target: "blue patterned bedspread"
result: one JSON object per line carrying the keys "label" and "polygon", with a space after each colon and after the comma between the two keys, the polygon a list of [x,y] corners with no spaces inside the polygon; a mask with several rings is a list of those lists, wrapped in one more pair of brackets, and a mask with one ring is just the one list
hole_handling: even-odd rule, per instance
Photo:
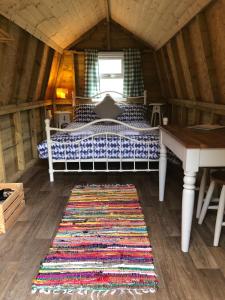
{"label": "blue patterned bedspread", "polygon": [[[75,133],[57,133],[52,136],[52,154],[54,160],[71,160],[84,159],[86,160],[95,158],[93,159],[119,159],[120,155],[124,159],[150,159],[155,160],[159,159],[159,137],[158,130],[151,131],[137,132],[122,125],[114,124],[97,124]],[[47,147],[47,143],[46,140],[38,145],[39,157],[43,159],[48,158]],[[104,133],[108,132],[120,134],[136,141],[132,141],[128,139],[122,138],[122,141],[118,136],[108,135],[106,139],[105,135],[94,137],[93,139],[88,137],[89,136],[95,134]],[[145,122],[129,122],[130,125],[140,128],[150,128],[149,124]],[[75,122],[70,124],[67,128],[77,128],[87,123],[81,123]],[[77,143],[80,139],[87,138],[81,142],[79,147]]]}

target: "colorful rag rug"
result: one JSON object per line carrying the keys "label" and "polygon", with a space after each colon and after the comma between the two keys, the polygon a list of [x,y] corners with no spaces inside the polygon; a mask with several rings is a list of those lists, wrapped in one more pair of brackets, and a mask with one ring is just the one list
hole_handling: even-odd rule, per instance
{"label": "colorful rag rug", "polygon": [[143,214],[140,206],[136,189],[133,185],[96,185],[92,186],[77,186],[72,190],[72,194],[65,209],[64,214],[56,235],[52,243],[49,254],[45,257],[41,264],[38,275],[33,281],[32,292],[53,293],[66,293],[71,294],[77,292],[84,295],[90,292],[92,296],[95,292],[99,295],[131,293],[131,295],[155,292],[158,286],[158,282],[153,262],[153,257]]}

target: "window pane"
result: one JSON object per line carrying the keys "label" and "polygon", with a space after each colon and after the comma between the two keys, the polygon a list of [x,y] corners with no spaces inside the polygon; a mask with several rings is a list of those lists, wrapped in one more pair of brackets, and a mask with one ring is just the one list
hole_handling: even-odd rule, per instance
{"label": "window pane", "polygon": [[[101,92],[108,91],[115,91],[121,93],[123,93],[123,79],[100,79],[100,90]],[[123,97],[117,94],[109,93],[113,96],[111,97],[116,96],[118,98],[119,98]]]}
{"label": "window pane", "polygon": [[102,74],[121,74],[122,72],[122,59],[99,59],[99,73]]}

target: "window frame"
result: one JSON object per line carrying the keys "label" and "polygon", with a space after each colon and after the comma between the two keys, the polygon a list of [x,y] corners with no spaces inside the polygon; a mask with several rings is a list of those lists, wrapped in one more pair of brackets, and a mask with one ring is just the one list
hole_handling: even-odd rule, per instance
{"label": "window frame", "polygon": [[121,64],[121,73],[100,73],[100,70],[99,73],[99,78],[102,79],[124,79],[124,56],[123,52],[99,52],[98,56],[98,60],[116,60],[121,59],[122,63]]}

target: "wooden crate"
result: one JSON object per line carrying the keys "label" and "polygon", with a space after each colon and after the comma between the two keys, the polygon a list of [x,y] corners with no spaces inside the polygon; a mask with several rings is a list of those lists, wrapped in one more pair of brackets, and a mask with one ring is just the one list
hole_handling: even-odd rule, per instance
{"label": "wooden crate", "polygon": [[5,201],[1,202],[0,203],[0,234],[5,233],[7,229],[11,227],[16,221],[19,215],[22,211],[25,205],[24,197],[23,184],[21,183],[0,183],[0,189],[11,189],[14,191]]}

